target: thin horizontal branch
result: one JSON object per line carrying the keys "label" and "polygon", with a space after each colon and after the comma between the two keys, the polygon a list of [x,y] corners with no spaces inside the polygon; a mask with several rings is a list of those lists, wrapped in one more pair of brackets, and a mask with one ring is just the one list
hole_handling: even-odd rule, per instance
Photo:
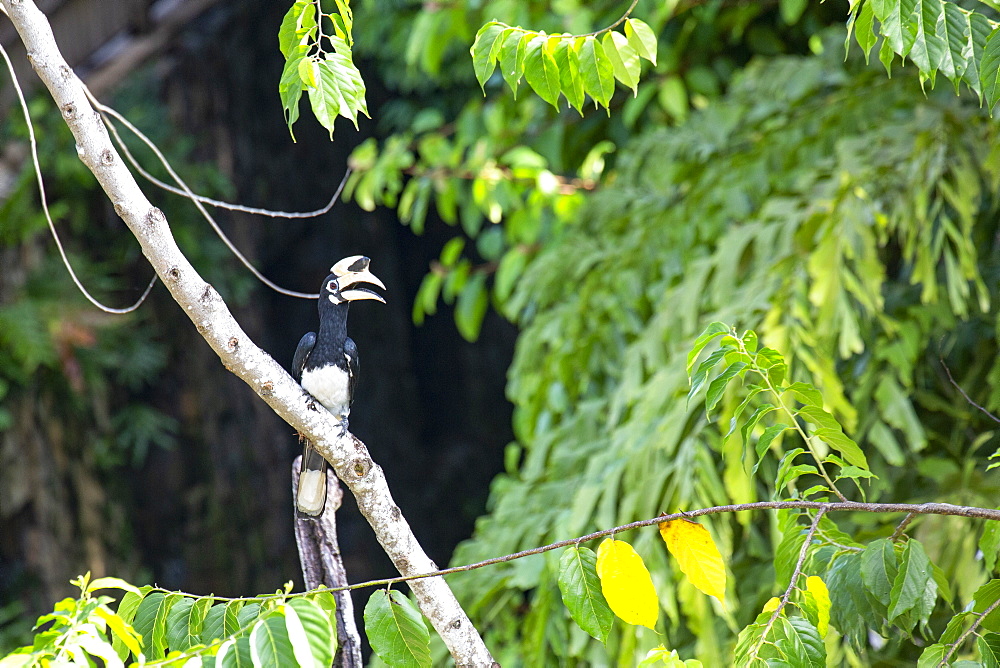
{"label": "thin horizontal branch", "polygon": [[910,515],[947,515],[1000,521],[1000,510],[940,503],[908,504],[896,503],[781,501],[777,502],[759,502],[718,506],[674,513],[638,521],[602,530],[578,537],[562,540],[546,545],[465,565],[410,576],[368,581],[351,585],[347,589],[358,589],[376,586],[384,586],[424,578],[442,576],[469,571],[586,542],[629,530],[641,528],[681,518],[689,519],[700,516],[760,510],[811,509],[827,512],[843,511],[877,513],[906,513]]}

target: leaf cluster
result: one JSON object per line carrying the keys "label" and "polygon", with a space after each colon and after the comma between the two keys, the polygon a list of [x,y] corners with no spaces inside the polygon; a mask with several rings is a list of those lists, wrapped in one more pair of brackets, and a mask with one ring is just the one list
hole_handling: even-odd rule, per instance
{"label": "leaf cluster", "polygon": [[[303,94],[307,94],[314,116],[333,138],[334,124],[338,115],[350,119],[357,128],[358,113],[368,115],[364,81],[353,61],[352,46],[353,14],[348,0],[336,0],[337,12],[321,13],[321,3],[316,0],[297,0],[284,16],[278,32],[279,48],[285,60],[278,88],[288,127],[294,141],[293,127],[299,116],[299,103]],[[327,22],[332,26],[332,34],[325,31]]]}
{"label": "leaf cluster", "polygon": [[[515,443],[507,447],[507,474],[494,483],[490,515],[479,522],[476,539],[460,547],[454,560],[465,563],[671,510],[758,499],[777,494],[833,494],[835,478],[860,482],[868,497],[933,499],[959,492],[988,504],[992,487],[975,452],[991,437],[993,426],[939,377],[938,352],[946,354],[958,380],[985,407],[999,404],[993,332],[997,257],[993,246],[996,173],[989,148],[995,130],[979,111],[948,95],[923,96],[912,80],[894,79],[828,57],[776,59],[751,66],[734,81],[726,100],[694,115],[680,128],[647,132],[619,152],[614,183],[589,198],[577,224],[564,228],[526,265],[505,308],[523,327],[507,389],[515,407]],[[552,656],[633,661],[642,630],[613,629],[602,653],[553,612],[551,586],[558,564],[547,561],[533,568],[509,566],[487,575],[453,576],[473,610],[492,611],[488,641],[515,656]],[[727,625],[677,580],[641,535],[634,545],[646,558],[680,652],[688,651],[711,666],[730,663]],[[767,523],[740,517],[715,527],[720,550],[734,563],[733,610],[757,610],[773,592],[760,558],[772,551]],[[733,321],[756,331],[760,344],[727,349],[716,361],[729,375],[718,381],[707,367],[702,387],[712,408],[711,419],[685,397],[689,391],[685,359],[704,324],[715,320]],[[973,593],[985,575],[975,563],[976,535],[964,527],[927,521],[916,532],[931,559],[945,559],[950,586]],[[865,649],[867,660],[914,650],[894,641],[880,650]],[[762,388],[748,398],[740,377]],[[970,541],[957,555],[954,541]],[[825,569],[806,572],[828,580]],[[798,552],[786,544],[782,559]],[[767,351],[782,351],[781,365]]]}
{"label": "leaf cluster", "polygon": [[895,58],[909,59],[918,69],[922,83],[929,81],[932,87],[939,73],[953,83],[957,92],[963,82],[991,109],[1000,98],[1000,40],[997,36],[996,6],[987,2],[987,11],[967,9],[952,0],[866,0],[852,3],[848,24],[847,47],[852,32],[866,59],[881,38],[878,56],[889,75]]}
{"label": "leaf cluster", "polygon": [[505,80],[515,95],[522,77],[543,100],[557,108],[560,95],[581,114],[586,95],[608,110],[616,79],[637,94],[640,74],[640,58],[656,64],[657,39],[648,25],[639,19],[627,18],[623,34],[609,29],[599,40],[597,35],[576,36],[567,34],[555,35],[513,27],[494,21],[481,27],[470,50],[477,79],[485,94],[485,86],[498,64]]}

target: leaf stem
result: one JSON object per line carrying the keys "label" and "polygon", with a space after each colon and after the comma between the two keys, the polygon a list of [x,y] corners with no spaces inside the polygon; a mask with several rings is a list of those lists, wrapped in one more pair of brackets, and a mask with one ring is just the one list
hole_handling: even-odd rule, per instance
{"label": "leaf stem", "polygon": [[631,4],[622,16],[616,21],[607,27],[593,32],[580,35],[576,35],[573,37],[582,37],[595,36],[612,30],[622,23],[627,20],[631,13],[637,5],[638,0],[633,0]]}
{"label": "leaf stem", "polygon": [[794,413],[784,403],[780,393],[772,383],[768,375],[756,364],[756,356],[751,354],[746,348],[742,338],[737,335],[736,331],[732,330],[731,334],[738,343],[740,352],[751,360],[751,369],[758,373],[774,396],[780,407],[790,418],[793,427],[798,433],[816,462],[819,473],[829,486],[831,491],[842,501],[847,501],[846,497],[842,494],[826,471],[821,458],[812,443],[811,436],[807,434],[800,424]]}
{"label": "leaf stem", "polygon": [[811,524],[802,546],[788,586],[786,590],[765,626],[760,639],[750,654],[750,658],[755,658],[763,645],[768,634],[775,622],[790,599],[791,595],[795,588],[798,578],[802,573],[802,568],[808,553],[808,549],[817,531],[821,518],[829,508],[823,504],[819,509]]}
{"label": "leaf stem", "polygon": [[960,646],[963,644],[967,637],[975,631],[986,617],[1000,606],[1000,598],[993,602],[979,615],[975,621],[951,646],[949,650],[937,665],[937,668],[950,665],[950,659]]}

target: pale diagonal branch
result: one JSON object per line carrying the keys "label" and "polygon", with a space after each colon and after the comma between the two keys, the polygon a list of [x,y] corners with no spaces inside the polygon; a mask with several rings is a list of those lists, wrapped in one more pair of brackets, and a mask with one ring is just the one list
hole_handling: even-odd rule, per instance
{"label": "pale diagonal branch", "polygon": [[[374,529],[380,543],[401,574],[417,574],[437,569],[424,552],[391,496],[381,469],[372,461],[364,444],[349,433],[342,433],[332,415],[316,408],[310,398],[279,364],[247,337],[215,289],[203,280],[178,247],[163,213],[148,201],[115,148],[98,112],[91,106],[83,85],[60,53],[47,19],[31,0],[0,0],[0,5],[12,21],[26,47],[29,60],[57,104],[76,141],[78,156],[96,177],[118,213],[140,243],[143,252],[171,294],[222,361],[223,365],[249,385],[274,411],[305,437],[309,438],[356,497],[359,508]],[[412,583],[421,611],[432,623],[459,666],[491,666],[494,660],[442,577],[435,577]]]}

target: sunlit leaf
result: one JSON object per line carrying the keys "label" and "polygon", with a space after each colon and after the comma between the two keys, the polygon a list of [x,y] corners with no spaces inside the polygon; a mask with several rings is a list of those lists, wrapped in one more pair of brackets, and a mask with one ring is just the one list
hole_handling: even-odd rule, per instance
{"label": "sunlit leaf", "polygon": [[684,519],[677,519],[659,524],[659,532],[668,549],[677,561],[680,569],[694,586],[707,595],[716,597],[720,602],[724,602],[726,586],[726,573],[723,559],[708,530],[700,524]]}
{"label": "sunlit leaf", "polygon": [[657,53],[657,39],[654,33],[646,23],[638,19],[630,18],[625,21],[625,34],[630,45],[640,57],[647,59],[655,66]]}
{"label": "sunlit leaf", "polygon": [[583,83],[584,91],[594,99],[595,104],[607,107],[614,91],[614,72],[613,67],[606,54],[604,48],[598,40],[592,36],[578,38],[574,47],[578,53],[581,79]]}
{"label": "sunlit leaf", "polygon": [[659,615],[659,604],[653,583],[642,559],[627,542],[607,538],[601,543],[597,552],[596,570],[601,582],[602,591],[607,602],[614,614],[627,623],[654,628]]}

